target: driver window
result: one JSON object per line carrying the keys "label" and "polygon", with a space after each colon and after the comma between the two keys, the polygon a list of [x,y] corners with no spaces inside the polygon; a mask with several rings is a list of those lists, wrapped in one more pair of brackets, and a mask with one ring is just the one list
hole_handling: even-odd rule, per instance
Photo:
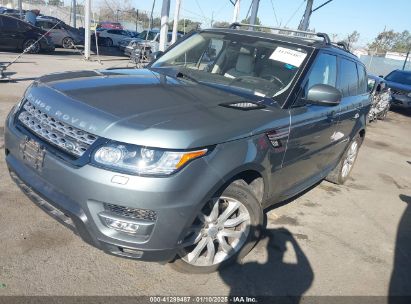
{"label": "driver window", "polygon": [[327,54],[320,54],[317,58],[308,76],[308,81],[305,87],[305,96],[309,89],[313,86],[317,84],[326,84],[331,86],[336,87],[337,63],[336,56]]}

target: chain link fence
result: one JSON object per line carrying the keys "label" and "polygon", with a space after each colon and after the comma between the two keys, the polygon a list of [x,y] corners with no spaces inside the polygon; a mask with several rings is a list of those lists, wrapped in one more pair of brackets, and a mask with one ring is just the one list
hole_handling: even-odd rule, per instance
{"label": "chain link fence", "polygon": [[[398,69],[402,69],[405,61],[405,57],[403,60],[399,59],[398,60],[377,56],[364,55],[360,56],[360,60],[365,64],[369,73],[377,75],[381,75],[385,76],[393,70]],[[405,70],[411,70],[411,63],[409,59],[405,66]]]}

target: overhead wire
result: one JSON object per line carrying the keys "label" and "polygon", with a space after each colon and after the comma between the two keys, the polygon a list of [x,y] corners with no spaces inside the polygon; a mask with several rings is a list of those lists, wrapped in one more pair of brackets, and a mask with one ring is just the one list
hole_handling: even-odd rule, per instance
{"label": "overhead wire", "polygon": [[285,27],[287,27],[288,23],[294,18],[297,13],[301,8],[305,1],[306,0],[303,0],[296,10],[295,11],[288,20],[285,24],[284,28]]}

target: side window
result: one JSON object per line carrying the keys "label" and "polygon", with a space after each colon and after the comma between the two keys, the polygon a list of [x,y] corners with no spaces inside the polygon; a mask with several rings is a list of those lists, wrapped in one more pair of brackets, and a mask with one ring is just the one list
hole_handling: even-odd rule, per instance
{"label": "side window", "polygon": [[357,63],[357,67],[359,79],[358,94],[363,94],[367,92],[367,74],[365,68],[361,65]]}
{"label": "side window", "polygon": [[308,75],[308,80],[307,84],[305,88],[305,93],[307,93],[308,89],[317,84],[326,84],[331,86],[336,87],[337,64],[337,60],[336,56],[327,54],[320,54],[317,58]]}
{"label": "side window", "polygon": [[339,73],[340,85],[340,90],[341,90],[344,97],[357,95],[358,93],[358,76],[356,64],[352,61],[344,59],[341,59],[340,69]]}
{"label": "side window", "polygon": [[115,31],[113,30],[108,30],[107,33],[110,34],[115,34]]}

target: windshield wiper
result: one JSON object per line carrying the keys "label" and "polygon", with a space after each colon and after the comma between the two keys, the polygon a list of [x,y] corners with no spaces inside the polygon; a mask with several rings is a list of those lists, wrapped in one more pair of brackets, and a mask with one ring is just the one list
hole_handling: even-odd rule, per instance
{"label": "windshield wiper", "polygon": [[187,74],[180,71],[179,70],[175,76],[177,78],[181,78],[186,79],[198,84],[199,82],[198,80],[191,76]]}

